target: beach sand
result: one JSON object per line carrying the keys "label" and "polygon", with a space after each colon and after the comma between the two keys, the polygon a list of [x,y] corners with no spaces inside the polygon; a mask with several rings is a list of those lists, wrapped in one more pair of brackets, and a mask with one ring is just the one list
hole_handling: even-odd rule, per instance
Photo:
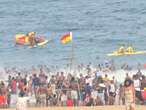
{"label": "beach sand", "polygon": [[[99,106],[97,107],[46,107],[42,108],[44,107],[40,108],[42,107],[34,108],[29,108],[26,110],[125,110],[125,106]],[[146,106],[136,106],[136,110],[146,110]],[[17,110],[14,108],[12,109],[0,109],[1,110]]]}

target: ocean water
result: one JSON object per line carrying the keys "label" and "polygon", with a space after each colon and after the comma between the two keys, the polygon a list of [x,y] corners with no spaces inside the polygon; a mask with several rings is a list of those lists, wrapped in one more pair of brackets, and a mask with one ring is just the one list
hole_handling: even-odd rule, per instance
{"label": "ocean water", "polygon": [[[131,44],[135,47],[137,51],[142,50],[146,50],[146,1],[144,0],[0,0],[0,66],[24,66],[29,67],[33,65],[37,65],[42,64],[63,66],[70,62],[72,42],[73,42],[74,46],[74,64],[84,63],[85,65],[92,61],[92,64],[96,64],[105,60],[114,60],[118,64],[126,62],[132,64],[142,63],[146,63],[146,55],[139,55],[120,57],[107,57],[106,54],[110,53],[116,49],[122,44]],[[36,31],[38,36],[44,36],[48,39],[53,40],[44,47],[39,47],[31,49],[25,46],[15,46],[14,41],[14,37],[16,33],[27,33],[31,31]],[[71,31],[73,32],[73,41],[66,45],[61,45],[60,40],[61,36]]]}

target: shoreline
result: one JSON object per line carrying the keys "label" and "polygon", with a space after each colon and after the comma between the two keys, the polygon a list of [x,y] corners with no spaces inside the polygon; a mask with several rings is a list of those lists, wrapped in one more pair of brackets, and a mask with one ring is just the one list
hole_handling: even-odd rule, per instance
{"label": "shoreline", "polygon": [[[92,107],[37,107],[27,108],[27,110],[69,110],[67,109],[74,110],[108,110],[106,109],[111,110],[125,110],[125,106],[98,106],[94,107],[90,106]],[[136,105],[136,110],[146,110],[146,106],[142,106],[138,105],[137,107]],[[8,109],[1,109],[4,110],[17,110],[14,108],[10,108]]]}
{"label": "shoreline", "polygon": [[[119,69],[112,71],[108,71],[104,72],[102,71],[98,71],[102,77],[104,77],[106,73],[111,80],[113,76],[114,76],[119,83],[122,83],[123,82],[125,78],[127,73],[128,73],[130,77],[131,77],[138,72],[138,69],[126,70],[120,69]],[[75,77],[80,77],[78,76],[82,73],[85,77],[87,75],[87,71],[85,70],[77,71],[79,70],[74,70],[70,71],[67,69],[57,69],[59,70],[49,72],[45,71],[45,74],[49,77],[53,76],[51,75],[56,75],[57,72],[64,72],[64,74],[65,76],[69,74],[70,73],[73,75],[77,76]],[[0,80],[8,82],[7,81],[7,79],[9,75],[14,76],[18,75],[16,74],[18,73],[5,73],[4,70],[2,71],[0,71],[1,72],[1,76]],[[140,70],[143,74],[144,75],[146,75],[146,69],[144,68]],[[92,68],[91,76],[94,77],[95,69],[96,68]],[[23,76],[27,74],[28,76],[33,74],[28,73],[25,73],[24,74],[20,74],[23,75]],[[37,71],[37,75],[39,75],[39,71]],[[21,72],[23,73],[23,71]]]}

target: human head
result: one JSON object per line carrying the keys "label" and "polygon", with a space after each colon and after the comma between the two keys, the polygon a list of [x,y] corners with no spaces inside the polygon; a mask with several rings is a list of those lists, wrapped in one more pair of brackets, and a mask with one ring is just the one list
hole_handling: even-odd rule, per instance
{"label": "human head", "polygon": [[19,72],[18,75],[19,76],[22,74]]}
{"label": "human head", "polygon": [[131,86],[132,82],[132,80],[128,79],[126,81],[125,79],[124,86],[127,87]]}
{"label": "human head", "polygon": [[61,75],[65,74],[63,73],[65,72],[61,72]]}
{"label": "human head", "polygon": [[121,85],[120,83],[120,87],[123,87],[122,83]]}
{"label": "human head", "polygon": [[35,35],[37,33],[35,32],[29,32],[28,35],[30,37]]}

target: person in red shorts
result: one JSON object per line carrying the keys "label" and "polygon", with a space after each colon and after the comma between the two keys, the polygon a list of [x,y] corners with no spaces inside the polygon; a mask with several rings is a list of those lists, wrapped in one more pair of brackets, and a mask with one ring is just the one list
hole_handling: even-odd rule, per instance
{"label": "person in red shorts", "polygon": [[144,90],[141,90],[142,99],[143,99],[145,103],[146,99],[146,88],[142,89]]}
{"label": "person in red shorts", "polygon": [[73,105],[73,100],[69,97],[66,102],[66,106],[68,107],[72,107],[74,104]]}
{"label": "person in red shorts", "polygon": [[1,93],[0,95],[0,107],[4,107],[5,103],[5,98]]}

